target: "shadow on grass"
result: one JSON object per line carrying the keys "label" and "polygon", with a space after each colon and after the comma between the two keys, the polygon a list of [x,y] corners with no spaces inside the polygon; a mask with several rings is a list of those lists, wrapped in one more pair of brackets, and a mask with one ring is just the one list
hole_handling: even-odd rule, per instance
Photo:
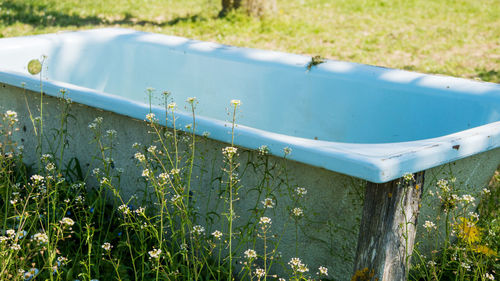
{"label": "shadow on grass", "polygon": [[135,18],[129,13],[125,13],[122,19],[112,20],[96,16],[82,16],[75,13],[69,14],[56,10],[52,10],[48,5],[27,3],[20,1],[5,0],[7,1],[0,1],[0,24],[8,26],[19,22],[41,28],[53,26],[65,27],[68,26],[76,26],[78,27],[90,25],[139,25],[143,26],[148,25],[163,27],[164,26],[171,26],[182,23],[206,21],[207,19],[199,15],[178,17],[168,21],[163,21],[139,20]]}
{"label": "shadow on grass", "polygon": [[500,83],[500,71],[494,70],[477,69],[477,77],[484,81],[498,83]]}

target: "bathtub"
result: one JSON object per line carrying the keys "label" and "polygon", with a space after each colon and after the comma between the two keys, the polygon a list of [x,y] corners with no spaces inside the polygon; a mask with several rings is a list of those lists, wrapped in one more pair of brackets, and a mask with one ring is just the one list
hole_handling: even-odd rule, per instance
{"label": "bathtub", "polygon": [[[183,105],[188,96],[198,99],[196,135],[210,134],[205,147],[218,152],[231,141],[226,111],[231,99],[241,100],[235,132],[235,145],[253,151],[266,144],[275,161],[280,161],[285,147],[292,150],[287,157],[288,165],[298,185],[308,186],[310,191],[309,203],[322,219],[336,221],[345,231],[334,237],[325,224],[318,224],[308,228],[322,243],[304,237],[301,241],[305,245],[316,245],[320,250],[303,254],[310,265],[329,265],[332,277],[348,281],[351,271],[363,202],[357,199],[355,185],[362,189],[366,182],[377,184],[397,180],[407,173],[426,172],[426,186],[432,187],[434,181],[452,172],[464,190],[479,190],[485,186],[500,162],[500,85],[444,76],[431,75],[332,60],[308,68],[311,57],[277,52],[235,47],[119,28],[107,28],[94,30],[0,39],[0,98],[2,110],[17,110],[28,129],[20,132],[18,137],[27,148],[35,146],[28,137],[31,132],[23,92],[27,90],[30,102],[35,108],[40,90],[40,77],[27,74],[27,62],[46,55],[42,77],[44,94],[56,97],[60,95],[60,89],[66,89],[70,98],[80,106],[75,109],[74,134],[85,134],[82,129],[98,115],[104,116],[119,132],[122,153],[116,157],[123,167],[132,169],[130,144],[148,135],[143,121],[150,110],[158,116],[164,116],[164,107],[155,103],[151,107],[145,94],[147,88],[170,91],[178,105],[176,126],[181,129],[192,122],[192,117]],[[92,162],[88,152],[90,141],[74,139],[76,145],[70,149],[84,164]],[[57,113],[57,99],[47,97],[47,117]],[[433,216],[424,207],[420,216]],[[133,193],[133,185],[127,189]]]}

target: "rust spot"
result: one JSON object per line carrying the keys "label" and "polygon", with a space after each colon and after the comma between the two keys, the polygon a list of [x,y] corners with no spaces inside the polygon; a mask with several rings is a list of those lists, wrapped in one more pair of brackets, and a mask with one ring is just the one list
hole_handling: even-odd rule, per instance
{"label": "rust spot", "polygon": [[392,197],[392,193],[388,193],[388,197],[391,198]]}
{"label": "rust spot", "polygon": [[460,146],[461,145],[455,145],[451,147],[454,148],[452,149],[459,150]]}
{"label": "rust spot", "polygon": [[415,188],[418,190],[420,188],[420,184],[416,184]]}

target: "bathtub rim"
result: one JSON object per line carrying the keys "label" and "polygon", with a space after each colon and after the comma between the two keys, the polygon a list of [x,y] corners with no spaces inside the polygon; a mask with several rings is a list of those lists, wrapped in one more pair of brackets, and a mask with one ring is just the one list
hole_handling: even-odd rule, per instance
{"label": "bathtub rim", "polygon": [[[235,130],[235,145],[256,151],[262,145],[267,145],[272,155],[283,157],[283,148],[288,147],[293,151],[285,158],[377,183],[387,182],[399,178],[405,174],[418,172],[500,147],[500,121],[495,122],[440,137],[414,141],[370,144],[347,143],[315,140],[283,135],[241,125],[237,126]],[[74,102],[112,112],[143,121],[150,110],[148,105],[84,87],[57,81],[43,80],[43,90],[45,94],[55,97],[60,97],[60,89],[67,89],[67,96]],[[197,127],[196,134],[201,135],[205,132],[210,132],[209,138],[226,143],[230,143],[231,139],[228,133],[230,124],[224,121],[214,119],[201,116],[196,117]],[[21,89],[24,82],[25,89],[36,93],[40,93],[40,81],[37,77],[0,68],[0,82]],[[192,122],[192,116],[179,110],[176,114],[178,124],[186,125]],[[152,111],[157,116],[164,116],[164,109],[154,105]],[[160,125],[166,125],[164,120],[160,120]],[[177,128],[186,131],[183,125]]]}

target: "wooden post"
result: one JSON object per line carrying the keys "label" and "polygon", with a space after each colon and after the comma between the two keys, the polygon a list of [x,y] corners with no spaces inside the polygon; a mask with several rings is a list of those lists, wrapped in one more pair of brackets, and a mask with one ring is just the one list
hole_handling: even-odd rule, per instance
{"label": "wooden post", "polygon": [[410,264],[410,260],[414,245],[417,221],[419,212],[424,181],[424,172],[413,174],[413,180],[398,179],[390,182],[379,184],[368,182],[366,187],[362,219],[358,239],[353,280],[403,281],[407,279]]}

